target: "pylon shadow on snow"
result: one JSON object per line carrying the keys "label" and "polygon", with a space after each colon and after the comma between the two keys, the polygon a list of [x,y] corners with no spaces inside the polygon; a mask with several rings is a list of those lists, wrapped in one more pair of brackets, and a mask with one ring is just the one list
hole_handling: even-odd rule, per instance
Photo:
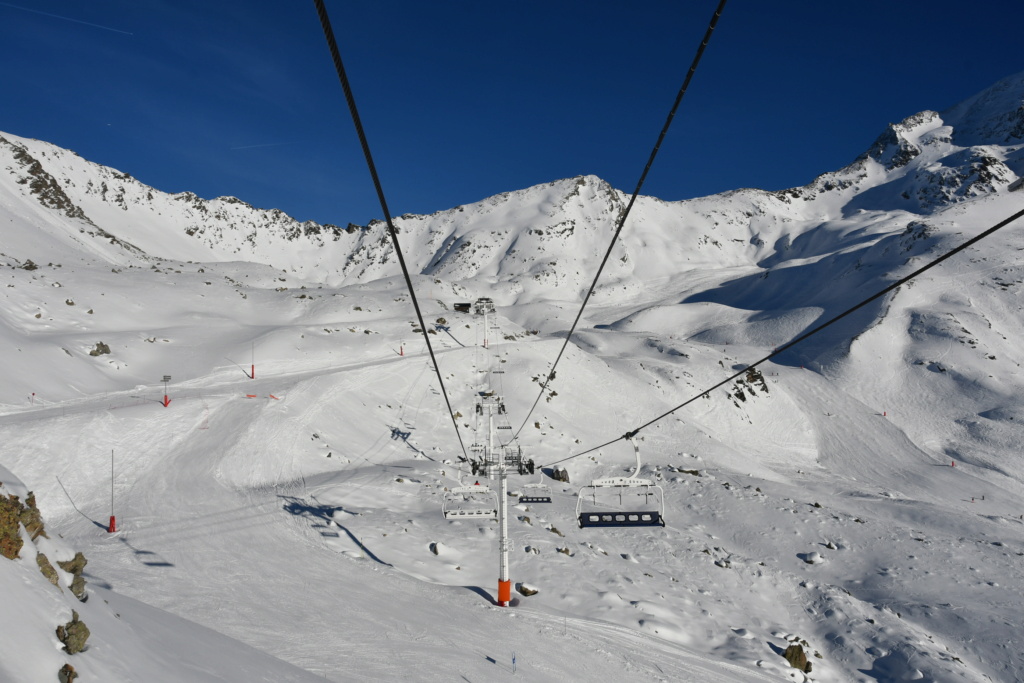
{"label": "pylon shadow on snow", "polygon": [[473,592],[482,597],[492,604],[497,604],[494,595],[490,592],[478,586],[468,586],[463,586],[463,588],[472,592]]}
{"label": "pylon shadow on snow", "polygon": [[[175,565],[162,559],[156,552],[146,550],[142,550],[132,546],[125,536],[121,535],[118,539],[126,546],[137,556],[146,556],[148,559],[138,559],[143,564],[152,567],[172,567]],[[150,555],[152,559],[149,559]]]}
{"label": "pylon shadow on snow", "polygon": [[284,510],[294,515],[320,521],[310,525],[323,535],[328,535],[321,530],[329,523],[345,533],[354,544],[370,559],[382,565],[391,567],[392,565],[378,557],[368,548],[346,527],[334,520],[334,512],[343,509],[337,506],[324,505],[320,503],[312,504],[293,496],[279,495],[285,502],[283,506]]}
{"label": "pylon shadow on snow", "polygon": [[276,508],[255,512],[260,506],[255,504],[228,509],[212,511],[198,516],[183,518],[164,518],[159,521],[145,524],[145,537],[147,542],[159,539],[164,542],[200,532],[208,536],[233,532],[243,531],[258,527],[262,524],[261,518],[277,515]]}
{"label": "pylon shadow on snow", "polygon": [[[83,571],[82,575],[87,581],[87,585],[91,585],[112,591],[114,586],[107,581],[87,571]],[[86,595],[88,598],[88,591]]]}
{"label": "pylon shadow on snow", "polygon": [[435,463],[436,459],[431,457],[424,451],[417,447],[409,441],[412,429],[404,431],[399,427],[389,426],[391,433],[391,439],[404,442],[416,455],[421,456]]}
{"label": "pylon shadow on snow", "polygon": [[[480,596],[487,600],[491,605],[498,605],[495,596],[492,592],[478,586],[471,586],[467,585],[461,587]],[[521,603],[518,598],[514,597],[510,600],[509,606],[513,607],[517,606]]]}

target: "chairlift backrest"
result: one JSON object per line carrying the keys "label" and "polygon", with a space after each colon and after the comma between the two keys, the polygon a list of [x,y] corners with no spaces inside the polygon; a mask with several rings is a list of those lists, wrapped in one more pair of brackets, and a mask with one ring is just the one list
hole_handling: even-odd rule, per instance
{"label": "chairlift backrest", "polygon": [[[640,469],[639,448],[632,438],[626,437],[633,445],[636,458],[636,465],[630,477],[611,477],[592,480],[591,484],[581,487],[578,497],[576,511],[579,528],[594,527],[620,527],[665,526],[664,515],[664,493],[661,487],[650,480],[636,477]],[[634,505],[631,499],[628,504],[624,504],[622,499],[624,494],[631,494],[638,498],[642,496],[644,500],[641,505]],[[618,498],[617,504],[609,500]],[[602,501],[597,501],[600,492]]]}
{"label": "chairlift backrest", "polygon": [[487,486],[479,485],[463,486],[454,488],[445,493],[442,506],[442,515],[447,519],[471,518],[480,519],[497,519],[497,497],[495,492]]}

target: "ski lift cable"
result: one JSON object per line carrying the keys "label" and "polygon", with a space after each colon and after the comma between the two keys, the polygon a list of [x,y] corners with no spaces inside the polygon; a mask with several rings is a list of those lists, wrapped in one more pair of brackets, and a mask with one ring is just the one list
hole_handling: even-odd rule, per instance
{"label": "ski lift cable", "polygon": [[[506,410],[501,411],[501,416],[510,431],[513,428],[506,408]],[[502,397],[506,395],[503,384],[503,372],[501,372],[498,379],[499,389],[499,393]],[[517,442],[518,440],[515,434],[513,434],[511,440],[507,443],[502,443],[501,446],[508,446]]]}
{"label": "ski lift cable", "polygon": [[661,131],[629,201],[619,218],[608,247],[592,283],[583,300],[579,310],[551,367],[542,385],[539,393],[522,424],[515,434],[516,438],[529,421],[549,383],[555,377],[555,369],[566,349],[573,334],[594,291],[631,210],[644,184],[650,170],[663,142],[721,15],[727,0],[720,0],[708,26],[687,74],[678,92]]}
{"label": "ski lift cable", "polygon": [[350,85],[323,0],[314,0],[317,12],[349,109],[380,204],[395,251],[399,261],[424,339],[457,437],[464,456],[466,451],[435,354],[406,263],[399,242],[398,236],[383,191]]}
{"label": "ski lift cable", "polygon": [[772,353],[749,365],[666,412],[652,419],[621,436],[595,447],[542,466],[549,467],[585,455],[615,443],[623,439],[630,439],[640,431],[668,416],[698,399],[725,385],[774,357],[791,348],[872,302],[884,296],[946,260],[970,247],[1024,216],[1024,210],[1021,210],[935,259],[927,264],[822,324],[783,345],[776,348]]}

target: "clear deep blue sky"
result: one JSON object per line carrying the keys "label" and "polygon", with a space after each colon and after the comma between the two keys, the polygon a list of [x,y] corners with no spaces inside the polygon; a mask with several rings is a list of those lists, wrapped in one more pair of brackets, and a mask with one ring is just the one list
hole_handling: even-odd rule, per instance
{"label": "clear deep blue sky", "polygon": [[[382,216],[311,0],[0,0],[0,131],[50,141],[167,192],[192,191],[205,198],[231,194],[261,208],[278,208],[300,219],[345,224]],[[628,193],[633,190],[717,1],[519,0],[512,2],[393,0],[326,0],[392,214],[429,213],[560,178],[593,173]],[[774,190],[805,184],[818,174],[843,167],[866,149],[888,124],[924,109],[944,109],[1024,68],[1019,31],[1024,15],[1021,1],[867,0],[851,2],[730,0],[642,193],[672,201],[744,187]]]}

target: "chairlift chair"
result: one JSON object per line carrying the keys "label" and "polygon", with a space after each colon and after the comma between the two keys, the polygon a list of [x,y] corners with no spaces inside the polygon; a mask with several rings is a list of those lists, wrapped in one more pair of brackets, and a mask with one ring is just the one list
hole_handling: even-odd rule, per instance
{"label": "chairlift chair", "polygon": [[[522,487],[527,490],[520,494],[519,504],[536,503],[552,503],[551,491],[550,487],[543,483],[543,473],[541,477],[538,483],[526,484]],[[528,473],[532,475],[536,469],[534,463],[531,458],[530,460],[521,461],[519,468],[519,474],[523,475]]]}
{"label": "chairlift chair", "polygon": [[626,437],[632,443],[636,457],[636,466],[631,476],[596,479],[579,490],[576,511],[579,528],[596,527],[630,527],[665,526],[664,515],[664,493],[662,488],[650,480],[637,477],[640,467],[639,448],[631,436]]}
{"label": "chairlift chair", "polygon": [[497,519],[497,508],[498,502],[496,493],[488,487],[483,485],[475,485],[473,486],[462,486],[451,489],[445,493],[442,505],[442,513],[445,519]]}
{"label": "chairlift chair", "polygon": [[522,487],[526,490],[521,493],[518,501],[520,504],[541,503],[552,503],[551,489],[548,485],[541,483],[535,483],[531,484],[526,484]]}

